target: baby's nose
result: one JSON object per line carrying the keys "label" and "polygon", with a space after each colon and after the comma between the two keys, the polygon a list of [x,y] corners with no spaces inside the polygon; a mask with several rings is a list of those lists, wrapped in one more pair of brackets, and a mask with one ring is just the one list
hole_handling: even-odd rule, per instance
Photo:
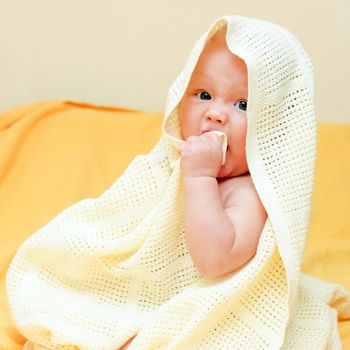
{"label": "baby's nose", "polygon": [[226,115],[224,111],[216,110],[208,110],[206,114],[206,119],[207,119],[220,124],[224,123],[226,120]]}

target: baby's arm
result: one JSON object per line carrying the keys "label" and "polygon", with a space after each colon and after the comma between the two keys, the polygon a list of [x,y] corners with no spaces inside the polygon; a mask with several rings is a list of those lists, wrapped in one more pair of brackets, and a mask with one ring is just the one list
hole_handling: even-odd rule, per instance
{"label": "baby's arm", "polygon": [[[235,178],[235,185],[223,205],[217,180],[215,176],[220,168],[221,155],[220,150],[221,144],[217,135],[211,136],[211,141],[216,142],[206,149],[204,143],[210,144],[203,134],[200,138],[196,137],[188,140],[187,144],[180,149],[184,191],[185,217],[185,228],[187,245],[194,263],[201,273],[208,276],[217,277],[233,271],[249,260],[255,254],[261,232],[266,219],[266,213],[249,177]],[[218,159],[217,163],[213,162],[213,158]],[[206,156],[200,160],[204,153]],[[216,156],[219,149],[219,157]]]}
{"label": "baby's arm", "polygon": [[185,216],[185,228],[187,245],[194,263],[200,272],[205,275],[215,277],[234,271],[254,256],[263,227],[266,220],[266,213],[253,187],[249,185],[250,179],[236,179],[242,183],[234,189],[224,206],[221,202],[217,180],[211,177],[199,177],[195,178],[184,178]]}

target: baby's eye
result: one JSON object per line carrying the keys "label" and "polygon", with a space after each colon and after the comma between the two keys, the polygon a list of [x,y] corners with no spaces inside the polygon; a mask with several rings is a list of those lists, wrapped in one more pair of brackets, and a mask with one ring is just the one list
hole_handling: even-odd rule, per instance
{"label": "baby's eye", "polygon": [[197,95],[200,99],[205,100],[211,100],[211,97],[209,93],[205,91],[203,91],[197,94]]}
{"label": "baby's eye", "polygon": [[234,104],[235,107],[241,110],[246,111],[247,107],[247,101],[243,100],[241,100]]}

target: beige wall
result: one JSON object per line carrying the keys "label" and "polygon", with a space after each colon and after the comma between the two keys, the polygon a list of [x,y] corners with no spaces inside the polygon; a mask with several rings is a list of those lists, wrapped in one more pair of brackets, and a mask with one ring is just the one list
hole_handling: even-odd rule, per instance
{"label": "beige wall", "polygon": [[319,120],[350,122],[350,91],[348,83],[350,76],[350,0],[246,0],[242,1],[226,0],[128,0],[0,0],[0,111],[27,103],[45,99],[70,99],[106,105],[116,105],[152,111],[163,110],[167,89],[182,67],[191,47],[200,34],[220,15],[237,14],[270,20],[287,28],[299,38],[308,52],[314,64],[316,77],[316,109]]}

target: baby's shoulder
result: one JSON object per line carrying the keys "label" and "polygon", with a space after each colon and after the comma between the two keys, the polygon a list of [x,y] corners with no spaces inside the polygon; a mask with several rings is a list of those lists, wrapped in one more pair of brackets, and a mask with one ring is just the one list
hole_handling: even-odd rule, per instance
{"label": "baby's shoulder", "polygon": [[247,198],[247,196],[251,197],[252,195],[257,196],[256,190],[252,180],[250,174],[245,174],[245,175],[234,177],[227,179],[220,180],[219,185],[220,194],[224,207],[230,206],[237,202],[241,201]]}

